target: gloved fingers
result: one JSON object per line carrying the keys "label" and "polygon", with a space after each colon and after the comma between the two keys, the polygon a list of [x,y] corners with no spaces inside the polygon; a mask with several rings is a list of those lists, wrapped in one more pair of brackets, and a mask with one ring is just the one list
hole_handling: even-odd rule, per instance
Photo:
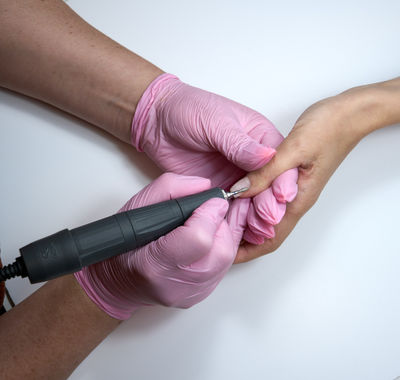
{"label": "gloved fingers", "polygon": [[[304,213],[306,211],[301,206],[304,200],[300,197],[295,200],[294,202],[287,205],[287,211],[280,224],[274,227],[275,229],[275,238],[265,241],[265,243],[261,245],[257,245],[245,243],[240,246],[235,261],[237,263],[241,263],[249,261],[261,256],[272,252],[276,250],[288,236]],[[299,194],[303,196],[303,193]]]}
{"label": "gloved fingers", "polygon": [[[245,241],[254,245],[259,245],[264,243],[265,239],[265,238],[253,232],[249,229],[247,228],[244,233],[243,236],[243,238]],[[240,251],[240,247],[239,245],[239,249]]]}
{"label": "gloved fingers", "polygon": [[272,189],[274,194],[276,198],[279,202],[292,202],[297,195],[298,187],[297,183],[298,177],[298,168],[294,168],[288,170],[280,175],[273,181],[272,185]]}
{"label": "gloved fingers", "polygon": [[262,145],[276,149],[284,139],[283,135],[279,131],[273,124],[273,123],[266,118],[262,114],[255,113],[253,117],[248,122],[246,128],[248,135],[257,141],[259,141]]}
{"label": "gloved fingers", "polygon": [[236,256],[237,248],[234,244],[232,237],[232,234],[226,221],[224,220],[219,226],[215,233],[212,247],[205,255],[198,260],[188,265],[178,265],[181,270],[185,272],[185,276],[192,281],[199,282],[211,281],[212,282],[218,282],[230,268]]}
{"label": "gloved fingers", "polygon": [[[231,266],[235,258],[236,254],[230,234],[226,221],[223,221],[215,233],[214,243],[210,250],[202,257],[198,260],[188,265],[177,264],[173,266],[168,266],[162,265],[158,267],[156,275],[151,275],[149,283],[151,282],[154,289],[152,298],[157,300],[157,303],[171,307],[188,308],[199,302],[208,296],[222,279]],[[150,268],[145,268],[145,277],[147,272],[154,272],[153,263]]]}
{"label": "gloved fingers", "polygon": [[196,209],[184,225],[177,228],[166,235],[151,243],[155,245],[155,253],[160,263],[168,264],[170,266],[187,266],[199,260],[209,252],[213,246],[216,232],[223,221],[228,208],[228,202],[220,198],[212,198],[204,203]]}
{"label": "gloved fingers", "polygon": [[266,222],[272,225],[275,225],[279,223],[284,215],[286,210],[286,204],[278,201],[274,195],[271,187],[256,195],[253,199],[252,203],[254,212],[262,219]]}
{"label": "gloved fingers", "polygon": [[164,173],[131,198],[119,211],[126,211],[134,208],[147,206],[148,205],[192,194],[206,190],[210,188],[210,179],[194,176],[186,176],[173,173]]}
{"label": "gloved fingers", "polygon": [[282,219],[286,210],[286,203],[282,203],[276,200],[271,188],[268,188],[254,197],[250,206],[247,220],[248,225],[243,238],[248,242],[258,245],[264,243],[264,238],[272,238],[275,234],[274,225],[278,224]]}
{"label": "gloved fingers", "polygon": [[253,204],[251,202],[249,209],[247,217],[247,222],[248,226],[246,232],[249,230],[253,233],[244,237],[249,236],[253,237],[254,234],[257,235],[264,238],[271,238],[275,236],[275,234],[273,226],[258,215]]}
{"label": "gloved fingers", "polygon": [[225,122],[220,124],[216,130],[208,137],[210,140],[214,148],[227,158],[227,159],[238,167],[246,171],[256,170],[264,165],[275,155],[276,151],[272,148],[264,146],[247,134],[244,128],[237,124],[233,125]]}
{"label": "gloved fingers", "polygon": [[217,285],[218,285],[219,281],[216,281],[212,283],[207,287],[206,291],[203,289],[199,290],[199,292],[192,294],[189,295],[183,299],[179,301],[179,304],[175,306],[182,309],[187,309],[198,303],[202,301],[206,298],[213,292]]}
{"label": "gloved fingers", "polygon": [[250,198],[239,198],[232,201],[228,211],[226,219],[229,227],[231,231],[235,249],[236,251],[242,239],[245,230],[247,226],[247,216],[251,200]]}

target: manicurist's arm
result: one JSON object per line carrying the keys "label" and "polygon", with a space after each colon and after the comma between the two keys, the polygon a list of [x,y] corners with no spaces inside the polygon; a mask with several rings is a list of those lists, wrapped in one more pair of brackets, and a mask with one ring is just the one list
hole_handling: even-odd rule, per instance
{"label": "manicurist's arm", "polygon": [[129,142],[132,117],[138,101],[150,82],[163,73],[160,69],[117,43],[87,23],[61,0],[15,0],[11,1],[0,0],[0,86],[13,90],[46,102],[104,129],[124,141]]}
{"label": "manicurist's arm", "polygon": [[116,328],[121,321],[111,317],[101,310],[91,301],[72,275],[68,275],[47,283],[25,300],[0,317],[0,358],[1,378],[6,380],[33,379],[31,380],[42,379],[50,380],[67,378],[78,365],[108,334]]}

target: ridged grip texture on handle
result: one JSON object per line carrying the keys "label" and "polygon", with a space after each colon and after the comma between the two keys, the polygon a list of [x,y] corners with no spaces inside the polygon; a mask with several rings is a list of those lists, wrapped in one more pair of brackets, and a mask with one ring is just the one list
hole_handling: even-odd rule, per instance
{"label": "ridged grip texture on handle", "polygon": [[147,206],[114,215],[71,230],[64,230],[32,243],[20,249],[21,255],[24,261],[29,279],[33,283],[45,281],[66,274],[75,272],[86,266],[105,260],[116,255],[124,253],[145,245],[152,241],[157,239],[183,224],[202,203],[214,197],[224,198],[222,190],[217,187],[200,193]]}

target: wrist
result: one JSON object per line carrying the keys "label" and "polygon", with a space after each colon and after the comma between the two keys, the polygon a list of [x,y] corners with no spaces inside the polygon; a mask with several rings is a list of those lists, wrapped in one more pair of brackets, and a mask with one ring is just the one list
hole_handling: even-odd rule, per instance
{"label": "wrist", "polygon": [[137,68],[132,67],[133,77],[131,81],[124,79],[124,83],[119,83],[116,89],[117,95],[110,95],[108,101],[112,110],[113,111],[103,118],[111,120],[111,125],[107,125],[106,121],[104,122],[105,126],[104,128],[123,141],[129,143],[131,134],[131,125],[140,100],[148,87],[157,77],[163,74],[163,71],[148,63],[148,67],[143,68],[138,74]]}
{"label": "wrist", "polygon": [[84,267],[81,271],[74,273],[76,281],[82,289],[82,290],[91,301],[94,307],[97,307],[99,311],[108,315],[108,316],[121,321],[129,318],[138,307],[130,303],[118,294],[124,288],[124,284],[120,284],[111,266],[106,267],[102,265],[95,264],[88,267]]}
{"label": "wrist", "polygon": [[130,142],[139,151],[141,152],[145,150],[146,141],[154,141],[154,128],[149,127],[158,125],[157,117],[158,119],[157,105],[164,103],[166,100],[167,96],[175,87],[177,83],[181,83],[177,77],[171,74],[166,73],[162,73],[151,82],[144,91],[138,103],[132,120]]}
{"label": "wrist", "polygon": [[92,319],[104,324],[111,326],[116,326],[122,321],[113,318],[109,315],[100,309],[95,305],[82,287],[73,275],[69,275],[61,278],[65,287],[64,292],[72,295],[76,303],[78,308]]}
{"label": "wrist", "polygon": [[400,79],[397,79],[389,81],[362,86],[352,88],[336,96],[341,106],[342,114],[350,128],[350,132],[357,141],[357,142],[370,133],[380,128],[400,122]]}

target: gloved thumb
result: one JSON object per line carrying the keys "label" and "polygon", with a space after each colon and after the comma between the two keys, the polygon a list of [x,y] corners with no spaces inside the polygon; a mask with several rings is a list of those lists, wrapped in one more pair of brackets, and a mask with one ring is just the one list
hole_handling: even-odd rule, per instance
{"label": "gloved thumb", "polygon": [[226,126],[225,128],[219,128],[218,133],[211,137],[213,146],[230,161],[238,167],[246,171],[256,170],[266,164],[276,153],[275,149],[262,145],[247,134],[243,128],[239,127]]}

